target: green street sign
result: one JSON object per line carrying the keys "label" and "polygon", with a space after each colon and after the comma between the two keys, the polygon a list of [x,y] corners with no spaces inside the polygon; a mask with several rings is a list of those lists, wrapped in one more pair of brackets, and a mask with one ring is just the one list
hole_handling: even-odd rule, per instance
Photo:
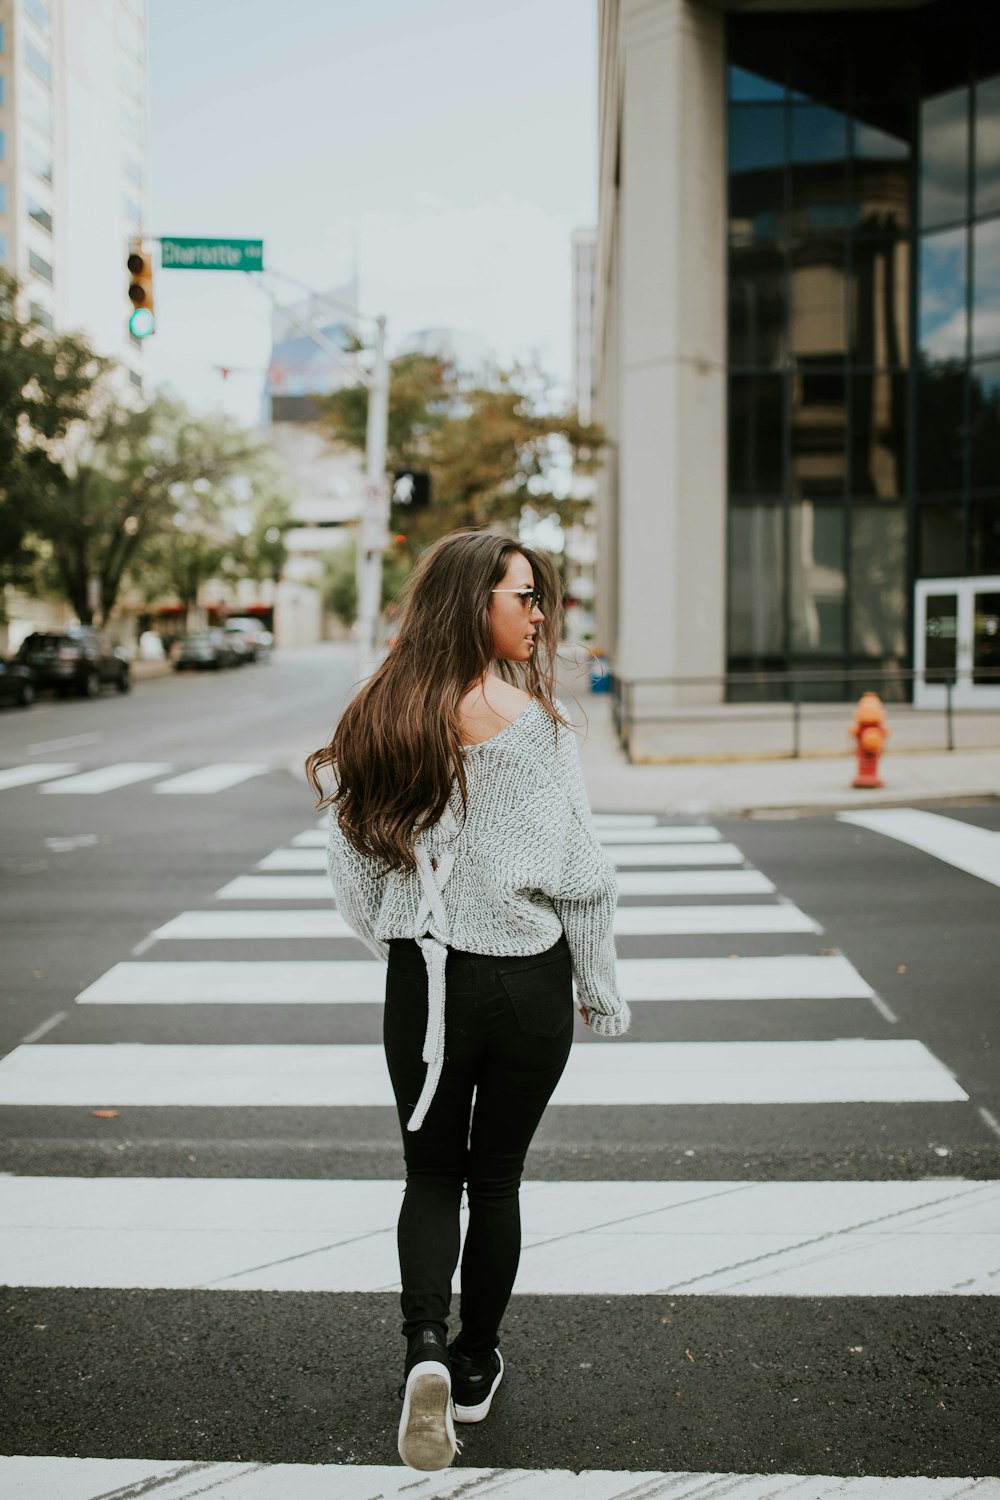
{"label": "green street sign", "polygon": [[202,239],[170,237],[160,237],[162,269],[206,269],[247,272],[263,270],[263,240]]}

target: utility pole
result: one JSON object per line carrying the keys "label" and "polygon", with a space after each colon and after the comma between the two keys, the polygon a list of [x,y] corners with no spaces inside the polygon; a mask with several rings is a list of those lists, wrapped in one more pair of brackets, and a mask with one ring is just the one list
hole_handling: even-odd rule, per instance
{"label": "utility pole", "polygon": [[357,636],[360,679],[367,679],[375,669],[377,624],[381,610],[382,559],[389,542],[390,495],[386,475],[388,423],[389,373],[385,353],[385,317],[380,315],[376,321],[376,335],[374,365],[368,381],[368,405],[366,435],[366,481],[357,555],[357,591],[358,601]]}

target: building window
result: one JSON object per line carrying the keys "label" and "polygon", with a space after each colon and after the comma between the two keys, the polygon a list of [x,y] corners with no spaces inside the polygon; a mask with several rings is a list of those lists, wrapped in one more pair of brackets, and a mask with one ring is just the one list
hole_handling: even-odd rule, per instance
{"label": "building window", "polygon": [[50,157],[32,142],[28,141],[25,147],[25,162],[30,172],[42,181],[51,185],[53,178],[52,163]]}
{"label": "building window", "polygon": [[52,106],[50,96],[42,94],[33,84],[26,84],[24,91],[24,116],[47,137],[52,139]]}
{"label": "building window", "polygon": [[5,160],[5,132],[0,129],[0,161]]}
{"label": "building window", "polygon": [[27,207],[28,215],[35,223],[48,232],[52,232],[53,224],[51,212],[45,206],[35,199],[29,196],[27,200]]}
{"label": "building window", "polygon": [[131,384],[141,392],[143,383],[141,374],[131,369],[128,371]]}
{"label": "building window", "polygon": [[50,331],[54,331],[54,322],[51,312],[42,304],[32,301],[29,306],[29,317],[31,321]]}
{"label": "building window", "polygon": [[7,207],[7,191],[6,184],[0,182],[0,214],[6,213]]}
{"label": "building window", "polygon": [[0,20],[0,55],[6,52],[6,23]]}
{"label": "building window", "polygon": [[50,6],[44,0],[24,0],[24,10],[42,30],[48,31],[51,24]]}
{"label": "building window", "polygon": [[129,195],[125,194],[123,200],[123,205],[125,214],[130,223],[138,227],[142,225],[142,213],[141,208],[137,201]]}
{"label": "building window", "polygon": [[7,236],[0,236],[0,266],[6,266],[8,257],[7,240]]}
{"label": "building window", "polygon": [[130,109],[123,107],[121,111],[121,122],[124,133],[140,145],[144,145],[144,136],[142,122],[134,115]]}
{"label": "building window", "polygon": [[29,250],[29,266],[32,272],[41,279],[52,285],[54,278],[52,265],[34,251]]}
{"label": "building window", "polygon": [[25,60],[29,68],[42,82],[51,88],[52,78],[52,72],[51,63],[42,51],[32,42],[26,39],[25,44]]}
{"label": "building window", "polygon": [[140,188],[143,186],[144,178],[143,168],[141,162],[134,158],[128,157],[125,164],[126,174],[133,183]]}
{"label": "building window", "polygon": [[0,106],[5,105],[5,76],[0,73]]}

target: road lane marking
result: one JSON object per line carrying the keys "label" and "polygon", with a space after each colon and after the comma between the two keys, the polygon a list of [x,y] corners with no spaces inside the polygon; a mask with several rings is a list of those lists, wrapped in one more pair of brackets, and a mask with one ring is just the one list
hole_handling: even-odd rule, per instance
{"label": "road lane marking", "polygon": [[[516,1286],[519,1295],[696,1295],[861,1296],[1000,1295],[1000,1182],[932,1179],[913,1181],[585,1181],[525,1181],[521,1191],[523,1246]],[[403,1183],[383,1179],[100,1178],[6,1177],[0,1213],[0,1280],[11,1286],[261,1290],[360,1293],[399,1291],[396,1225]]]}
{"label": "road lane marking", "polygon": [[103,737],[102,732],[90,732],[27,745],[27,754],[42,754],[71,747],[99,742]]}
{"label": "road lane marking", "polygon": [[210,794],[227,789],[268,772],[270,768],[269,764],[255,763],[230,763],[222,762],[207,765],[176,776],[166,781],[158,783],[153,789],[155,793],[183,795],[196,794]]}
{"label": "road lane marking", "polygon": [[973,826],[956,819],[920,810],[903,808],[877,811],[837,814],[840,820],[903,842],[959,869],[1000,887],[1000,833]]}
{"label": "road lane marking", "polygon": [[[743,864],[743,853],[731,843],[715,843],[636,845],[605,845],[605,852],[616,866],[651,866],[656,867]],[[326,870],[326,847],[299,846],[276,849],[258,862],[254,868],[264,873],[282,870],[299,871]]]}
{"label": "road lane marking", "polygon": [[[836,1041],[619,1043],[575,1046],[553,1101],[558,1105],[810,1104],[814,1103],[955,1102],[969,1097],[944,1066],[919,1041],[849,1039]],[[382,1045],[53,1044],[17,1047],[0,1060],[0,1105],[283,1107],[393,1106]]]}
{"label": "road lane marking", "polygon": [[[617,877],[619,896],[643,897],[759,895],[772,894],[775,888],[772,882],[758,870],[700,871],[674,871],[640,870],[620,872]],[[236,877],[215,893],[218,900],[278,901],[332,901],[332,890],[328,875],[280,875],[245,875]]]}
{"label": "road lane marking", "polygon": [[[788,902],[752,905],[720,904],[705,906],[640,906],[618,907],[614,919],[614,932],[620,936],[791,933],[818,933],[821,929],[810,917]],[[146,943],[164,940],[203,940],[340,939],[356,936],[338,912],[307,908],[257,911],[219,910],[183,912],[152,932]]]}
{"label": "road lane marking", "polygon": [[55,781],[41,786],[40,791],[49,794],[99,794],[166,774],[173,769],[171,763],[131,762],[121,762],[94,769],[61,781]]}
{"label": "road lane marking", "polygon": [[[280,1004],[330,1004],[383,1003],[385,990],[385,969],[375,958],[356,960],[217,960],[120,962],[75,996],[77,1003],[143,1005]],[[872,988],[843,955],[784,955],[776,957],[619,959],[616,968],[619,989],[625,1000],[652,1002],[871,999]]]}
{"label": "road lane marking", "polygon": [[41,782],[51,778],[71,775],[79,770],[78,764],[74,763],[63,764],[57,763],[27,764],[0,770],[0,790]]}
{"label": "road lane marking", "polygon": [[377,1500],[411,1500],[416,1485],[422,1500],[452,1500],[458,1484],[477,1500],[550,1500],[667,1500],[782,1500],[887,1500],[1000,1500],[1000,1479],[829,1476],[814,1474],[745,1474],[661,1471],[525,1469],[466,1467],[418,1476],[400,1466],[235,1462],[18,1456],[0,1458],[0,1490],[12,1500],[94,1500],[94,1496],[117,1497],[155,1495],[158,1500],[189,1500],[196,1494],[224,1500]]}

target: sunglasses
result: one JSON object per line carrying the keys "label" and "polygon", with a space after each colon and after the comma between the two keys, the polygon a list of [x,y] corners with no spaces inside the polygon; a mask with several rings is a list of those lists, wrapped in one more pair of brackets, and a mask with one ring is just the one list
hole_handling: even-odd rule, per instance
{"label": "sunglasses", "polygon": [[499,588],[491,590],[492,593],[507,593],[516,595],[527,609],[541,609],[543,597],[542,591],[536,587],[525,587],[516,589],[505,589]]}

